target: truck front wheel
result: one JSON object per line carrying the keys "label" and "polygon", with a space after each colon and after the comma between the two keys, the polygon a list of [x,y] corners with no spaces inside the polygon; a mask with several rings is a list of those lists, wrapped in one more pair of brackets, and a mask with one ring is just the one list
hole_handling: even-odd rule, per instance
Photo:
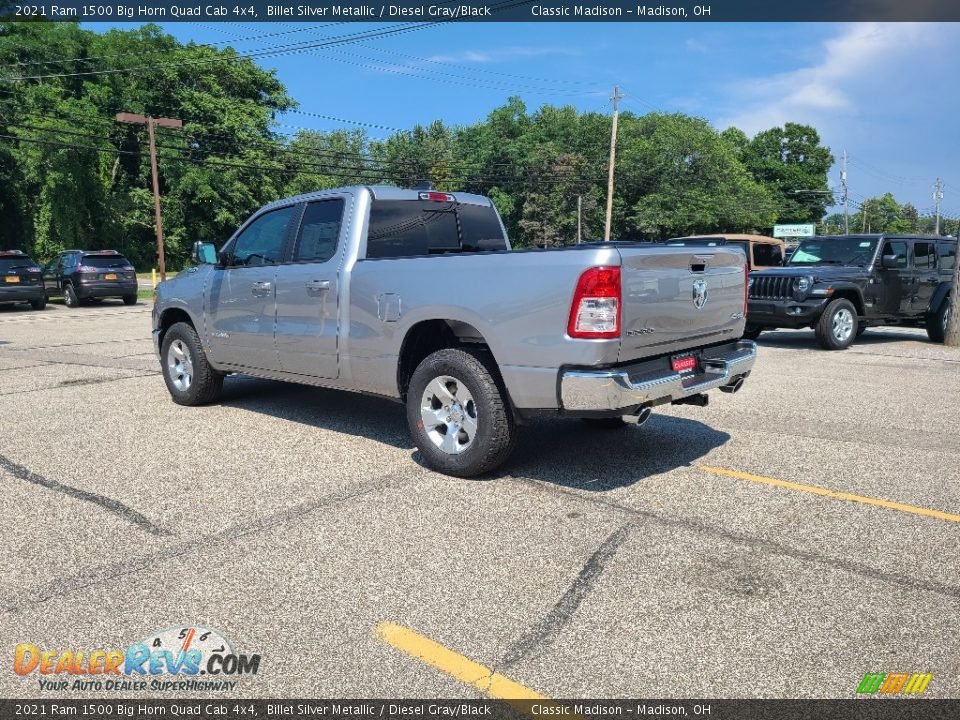
{"label": "truck front wheel", "polygon": [[427,465],[439,472],[458,477],[472,477],[490,471],[504,462],[512,451],[516,433],[512,415],[506,399],[506,392],[495,373],[492,358],[483,352],[467,349],[449,348],[435,352],[422,361],[413,374],[407,392],[407,419],[413,441],[419,449]]}
{"label": "truck front wheel", "polygon": [[161,350],[163,374],[165,382],[172,399],[177,404],[191,406],[201,405],[212,401],[220,394],[225,376],[210,365],[195,329],[188,323],[180,322],[171,326],[164,335]]}
{"label": "truck front wheel", "polygon": [[858,324],[856,308],[848,299],[839,298],[828,304],[815,326],[816,339],[825,350],[840,350],[845,349],[851,345],[857,334]]}

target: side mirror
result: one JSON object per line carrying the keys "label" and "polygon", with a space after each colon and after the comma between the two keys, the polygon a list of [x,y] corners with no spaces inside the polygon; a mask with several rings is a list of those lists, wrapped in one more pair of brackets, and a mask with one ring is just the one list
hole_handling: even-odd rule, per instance
{"label": "side mirror", "polygon": [[215,246],[211,243],[198,242],[193,243],[191,257],[192,261],[197,264],[216,264],[217,260],[217,254]]}
{"label": "side mirror", "polygon": [[895,269],[899,267],[897,255],[883,255],[881,264],[883,268],[891,269]]}

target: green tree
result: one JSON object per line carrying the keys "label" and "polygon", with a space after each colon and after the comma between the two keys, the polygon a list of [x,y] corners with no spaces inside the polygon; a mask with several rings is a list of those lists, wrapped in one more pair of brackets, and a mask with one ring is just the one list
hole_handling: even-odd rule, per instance
{"label": "green tree", "polygon": [[814,222],[823,217],[826,208],[833,203],[833,197],[828,192],[827,174],[834,161],[829,149],[821,145],[819,135],[813,127],[789,122],[782,127],[773,128],[759,133],[750,141],[743,155],[744,162],[755,180],[764,185],[776,204],[778,211],[778,221],[784,223],[799,223]]}

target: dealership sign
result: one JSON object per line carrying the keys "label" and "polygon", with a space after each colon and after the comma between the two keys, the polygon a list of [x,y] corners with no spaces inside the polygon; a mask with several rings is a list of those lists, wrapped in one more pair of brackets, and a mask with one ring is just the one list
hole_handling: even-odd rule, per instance
{"label": "dealership sign", "polygon": [[775,225],[773,231],[773,237],[778,238],[801,237],[809,237],[815,235],[815,225],[811,223],[809,224],[789,224]]}

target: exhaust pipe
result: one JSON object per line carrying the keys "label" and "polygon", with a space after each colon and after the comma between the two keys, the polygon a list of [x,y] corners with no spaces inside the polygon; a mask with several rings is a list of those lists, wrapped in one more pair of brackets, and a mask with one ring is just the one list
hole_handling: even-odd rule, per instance
{"label": "exhaust pipe", "polygon": [[642,406],[635,414],[623,416],[623,420],[627,423],[637,425],[638,427],[643,425],[648,420],[652,413],[652,409],[648,406]]}
{"label": "exhaust pipe", "polygon": [[730,383],[719,388],[722,391],[728,393],[734,393],[738,392],[741,388],[744,382],[744,376],[740,376]]}

